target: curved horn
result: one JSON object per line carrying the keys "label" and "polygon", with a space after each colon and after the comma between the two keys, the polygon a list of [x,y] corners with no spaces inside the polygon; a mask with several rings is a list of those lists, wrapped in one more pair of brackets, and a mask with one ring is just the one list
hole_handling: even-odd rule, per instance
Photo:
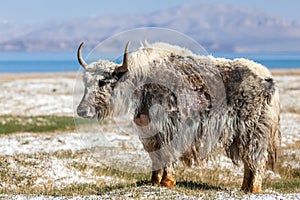
{"label": "curved horn", "polygon": [[116,69],[116,72],[126,72],[128,69],[128,52],[130,41],[128,41],[125,47],[124,55],[123,60],[123,62],[121,66]]}
{"label": "curved horn", "polygon": [[127,70],[128,64],[128,51],[130,43],[130,41],[128,41],[126,45],[123,59],[123,64],[122,64],[125,69],[125,66]]}
{"label": "curved horn", "polygon": [[89,65],[83,60],[81,50],[84,43],[85,42],[82,42],[79,47],[77,51],[77,56],[79,64],[84,68]]}

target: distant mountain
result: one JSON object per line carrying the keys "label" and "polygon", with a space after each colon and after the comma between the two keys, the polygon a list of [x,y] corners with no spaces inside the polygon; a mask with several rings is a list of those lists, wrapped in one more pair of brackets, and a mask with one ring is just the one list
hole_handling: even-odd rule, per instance
{"label": "distant mountain", "polygon": [[103,16],[52,23],[48,23],[41,26],[25,29],[19,29],[0,22],[0,26],[1,30],[7,30],[0,33],[0,51],[13,51],[72,51],[77,48],[80,41],[87,41],[87,48],[91,48],[110,36],[125,30],[141,27],[161,27],[173,29],[186,34],[194,39],[210,51],[252,52],[257,51],[262,51],[266,52],[275,51],[284,51],[289,52],[296,51],[300,51],[300,21],[292,21],[257,10],[238,7],[230,5],[216,4],[191,4],[142,15],[125,15]]}

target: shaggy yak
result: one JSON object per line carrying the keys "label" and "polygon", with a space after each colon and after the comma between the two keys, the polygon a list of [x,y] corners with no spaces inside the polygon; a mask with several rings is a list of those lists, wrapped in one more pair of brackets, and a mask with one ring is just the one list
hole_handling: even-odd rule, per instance
{"label": "shaggy yak", "polygon": [[95,118],[99,120],[116,115],[128,113],[132,116],[133,124],[145,149],[149,154],[152,161],[152,183],[162,185],[171,188],[176,184],[174,166],[179,161],[189,166],[197,164],[221,146],[235,165],[242,161],[244,165],[244,176],[242,186],[242,190],[246,192],[257,193],[261,192],[262,179],[266,168],[274,168],[281,137],[279,129],[279,114],[280,110],[278,89],[270,73],[264,66],[246,59],[237,59],[233,60],[196,55],[187,49],[165,43],[144,44],[134,52],[128,53],[128,43],[127,43],[122,63],[118,64],[107,60],[102,60],[88,64],[84,61],[81,55],[82,42],[78,49],[78,61],[84,69],[83,79],[85,86],[85,92],[77,111],[78,115],[85,118]]}

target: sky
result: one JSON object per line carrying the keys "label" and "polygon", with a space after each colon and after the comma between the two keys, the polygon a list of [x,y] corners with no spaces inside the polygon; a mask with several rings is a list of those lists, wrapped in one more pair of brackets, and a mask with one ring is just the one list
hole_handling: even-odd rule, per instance
{"label": "sky", "polygon": [[52,21],[60,21],[79,18],[116,14],[123,14],[148,13],[169,8],[183,4],[200,2],[205,3],[217,3],[230,4],[238,6],[254,8],[292,20],[300,20],[300,11],[299,13],[300,4],[300,0],[252,0],[250,1],[234,0],[162,0],[115,0],[50,0],[10,0],[1,2],[0,13],[0,22],[9,22],[18,25],[37,24]]}

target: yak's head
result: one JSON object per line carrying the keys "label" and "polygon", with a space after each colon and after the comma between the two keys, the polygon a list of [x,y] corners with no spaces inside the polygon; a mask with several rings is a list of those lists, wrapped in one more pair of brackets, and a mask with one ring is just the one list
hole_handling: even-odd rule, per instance
{"label": "yak's head", "polygon": [[129,41],[126,46],[123,60],[123,64],[117,64],[106,60],[102,60],[88,64],[84,61],[81,54],[81,49],[84,43],[81,43],[78,49],[77,54],[78,60],[80,64],[84,69],[83,79],[85,87],[84,95],[80,103],[77,108],[77,114],[82,117],[87,118],[96,118],[100,120],[110,115],[112,111],[110,103],[110,99],[113,93],[115,87],[118,82],[128,70],[128,51]]}

